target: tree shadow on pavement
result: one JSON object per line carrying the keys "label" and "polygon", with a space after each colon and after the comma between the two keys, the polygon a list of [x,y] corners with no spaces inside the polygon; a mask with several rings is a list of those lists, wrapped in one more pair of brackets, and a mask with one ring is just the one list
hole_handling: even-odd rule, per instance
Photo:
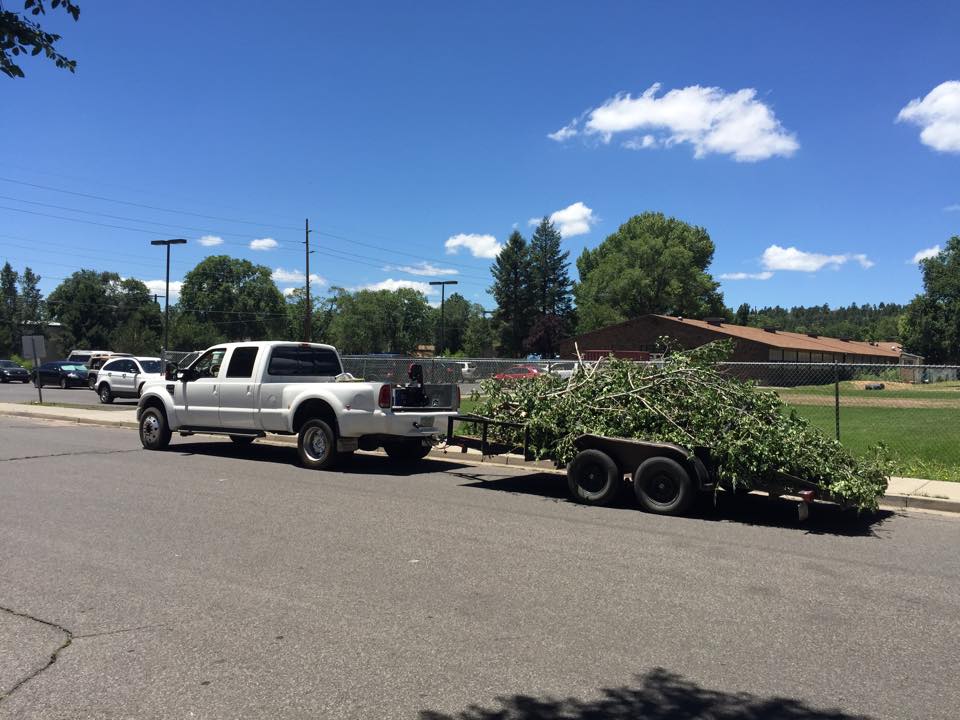
{"label": "tree shadow on pavement", "polygon": [[[809,517],[801,522],[798,517],[797,502],[780,498],[772,498],[761,495],[722,493],[703,493],[686,518],[710,522],[726,522],[791,529],[810,534],[828,534],[846,536],[880,537],[877,530],[895,513],[883,510],[871,513],[846,510],[834,504],[816,503],[810,507]],[[463,486],[467,487],[538,496],[556,501],[579,505],[569,498],[565,476],[545,473],[522,474],[514,476],[489,474],[472,469],[450,473],[469,481]],[[635,500],[631,486],[627,483],[610,509],[630,509],[642,513]]]}
{"label": "tree shadow on pavement", "polygon": [[[249,445],[237,445],[230,441],[204,441],[175,442],[170,445],[169,452],[175,452],[213,457],[249,460],[256,462],[284,464],[307,473],[314,473],[319,471],[306,469],[299,465],[296,446],[256,442]],[[419,474],[440,472],[461,466],[453,465],[448,461],[439,462],[428,459],[409,465],[401,464],[383,455],[357,454],[340,461],[332,467],[330,471],[347,474],[381,475],[386,476],[410,476]]]}
{"label": "tree shadow on pavement", "polygon": [[594,700],[583,700],[576,698],[533,697],[524,695],[497,698],[498,707],[485,708],[473,705],[453,715],[426,710],[420,713],[420,720],[732,720],[866,720],[867,716],[850,714],[834,709],[817,709],[800,700],[780,697],[761,698],[747,693],[727,693],[701,687],[675,673],[657,667],[642,676],[636,676],[635,686],[602,689],[602,697]]}

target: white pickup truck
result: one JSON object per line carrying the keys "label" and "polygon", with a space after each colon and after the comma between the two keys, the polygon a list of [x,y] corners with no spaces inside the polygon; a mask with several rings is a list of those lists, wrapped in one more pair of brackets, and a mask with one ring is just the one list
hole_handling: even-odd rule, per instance
{"label": "white pickup truck", "polygon": [[189,367],[169,372],[165,379],[150,381],[144,386],[138,407],[139,434],[144,448],[160,451],[169,444],[172,433],[228,435],[235,443],[246,444],[269,433],[298,436],[298,454],[304,467],[324,469],[355,450],[383,448],[392,459],[405,462],[419,461],[429,453],[431,437],[445,430],[445,418],[456,414],[461,400],[457,385],[424,385],[418,365],[411,366],[411,384],[405,385],[356,381],[343,372],[341,360],[334,346],[291,342],[244,342],[220,344],[205,351]]}

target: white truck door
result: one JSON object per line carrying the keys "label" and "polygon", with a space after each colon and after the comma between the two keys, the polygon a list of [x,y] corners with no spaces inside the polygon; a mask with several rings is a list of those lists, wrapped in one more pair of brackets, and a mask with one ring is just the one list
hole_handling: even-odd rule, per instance
{"label": "white truck door", "polygon": [[239,346],[234,348],[226,359],[226,373],[220,384],[220,426],[229,429],[259,429],[257,418],[257,404],[258,400],[257,385],[254,374],[259,348],[255,346]]}
{"label": "white truck door", "polygon": [[214,348],[204,353],[191,367],[199,374],[198,378],[188,382],[178,381],[174,389],[174,406],[181,425],[190,427],[209,428],[219,428],[219,396],[220,376],[223,371],[222,365],[226,352],[226,348]]}

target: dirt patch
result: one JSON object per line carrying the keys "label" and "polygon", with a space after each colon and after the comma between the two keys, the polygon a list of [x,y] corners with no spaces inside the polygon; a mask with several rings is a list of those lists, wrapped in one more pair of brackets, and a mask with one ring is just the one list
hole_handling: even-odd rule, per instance
{"label": "dirt patch", "polygon": [[870,380],[868,381],[850,381],[844,385],[853,387],[859,390],[866,390],[866,384],[882,383],[885,390],[918,390],[917,384],[903,382],[879,380]]}
{"label": "dirt patch", "polygon": [[[960,400],[944,399],[928,399],[869,397],[854,397],[841,395],[840,403],[842,407],[867,407],[921,409],[945,408],[950,409],[960,409]],[[834,396],[824,395],[796,395],[791,393],[782,395],[781,398],[785,403],[793,405],[820,406],[833,406],[835,402]]]}

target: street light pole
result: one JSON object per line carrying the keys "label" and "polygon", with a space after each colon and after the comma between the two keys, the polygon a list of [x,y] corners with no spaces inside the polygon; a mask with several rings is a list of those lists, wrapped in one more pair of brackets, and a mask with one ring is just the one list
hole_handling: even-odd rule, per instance
{"label": "street light pole", "polygon": [[459,281],[451,280],[446,280],[444,281],[430,281],[429,285],[437,285],[441,286],[441,321],[440,344],[439,352],[442,353],[444,349],[445,337],[444,314],[445,288],[448,285],[457,285]]}
{"label": "street light pole", "polygon": [[169,339],[169,293],[170,261],[170,245],[186,244],[188,240],[181,238],[177,239],[161,240],[155,240],[151,241],[151,245],[161,245],[166,246],[166,265],[165,296],[164,325],[164,343],[161,354],[161,364],[165,373],[166,369],[166,353],[168,349]]}

